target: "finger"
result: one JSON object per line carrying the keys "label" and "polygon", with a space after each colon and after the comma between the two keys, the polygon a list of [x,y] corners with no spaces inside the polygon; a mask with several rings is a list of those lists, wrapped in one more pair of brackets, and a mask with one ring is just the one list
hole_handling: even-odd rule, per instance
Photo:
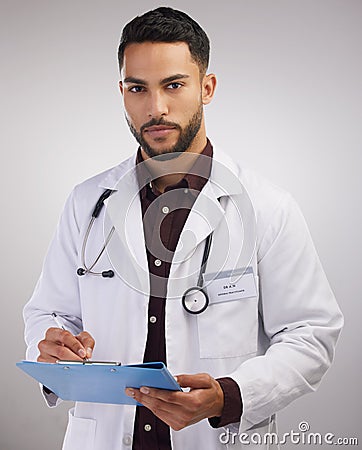
{"label": "finger", "polygon": [[125,391],[126,394],[149,409],[155,414],[159,417],[175,412],[175,410],[180,408],[181,405],[170,402],[165,401],[157,397],[154,397],[150,395],[142,393],[141,389],[130,388],[126,388]]}
{"label": "finger", "polygon": [[52,327],[48,329],[47,330],[45,334],[45,340],[48,341],[56,342],[60,343],[62,329],[58,327]]}
{"label": "finger", "polygon": [[54,342],[44,340],[39,342],[38,347],[40,351],[40,354],[38,358],[38,362],[54,362],[57,360],[77,360],[81,361],[82,358],[75,354],[68,348],[61,344]]}
{"label": "finger", "polygon": [[84,347],[79,340],[68,331],[58,328],[49,328],[46,333],[45,337],[45,341],[56,343],[62,345],[72,351],[75,354],[69,359],[74,359],[75,356],[79,356],[81,358],[86,358],[86,352]]}
{"label": "finger", "polygon": [[132,388],[126,388],[126,394],[133,398],[151,411],[159,418],[175,430],[181,430],[187,426],[197,422],[206,417],[203,411],[200,410],[201,404],[194,401],[189,394],[186,394],[190,403],[182,405],[166,402],[156,397],[152,397],[148,394],[143,394],[140,390]]}
{"label": "finger", "polygon": [[57,361],[57,358],[52,357],[50,356],[44,357],[41,355],[39,355],[37,359],[37,362],[54,363]]}
{"label": "finger", "polygon": [[193,390],[192,392],[187,392],[173,391],[151,388],[142,386],[140,389],[128,389],[128,395],[133,396],[133,398],[152,410],[155,414],[159,416],[159,411],[162,411],[166,413],[175,413],[180,414],[180,410],[186,413],[192,412],[193,414],[201,408],[202,404],[202,399],[201,395],[202,391]]}
{"label": "finger", "polygon": [[179,391],[174,391],[163,389],[150,388],[145,386],[142,386],[139,391],[144,397],[148,397],[160,400],[169,404],[182,405],[185,403],[187,393]]}
{"label": "finger", "polygon": [[76,355],[82,358],[86,358],[86,351],[84,347],[79,340],[68,331],[64,330],[62,330],[61,338],[61,342],[64,346],[70,350]]}
{"label": "finger", "polygon": [[192,375],[186,374],[179,375],[175,377],[177,381],[180,386],[185,388],[188,387],[192,389],[204,389],[212,387],[212,378],[209,374],[203,373],[199,373],[201,374],[196,374]]}
{"label": "finger", "polygon": [[88,332],[84,331],[82,332],[76,336],[75,336],[83,346],[85,348],[86,352],[86,356],[87,358],[91,358],[95,344],[95,340],[93,338]]}

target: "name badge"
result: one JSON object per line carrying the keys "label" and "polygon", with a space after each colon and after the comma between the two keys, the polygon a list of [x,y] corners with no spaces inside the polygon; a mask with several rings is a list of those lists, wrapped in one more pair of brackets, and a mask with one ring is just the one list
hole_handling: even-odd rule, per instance
{"label": "name badge", "polygon": [[257,287],[252,267],[246,267],[248,268],[224,271],[217,273],[204,274],[203,278],[205,288],[206,288],[209,298],[211,304],[235,300],[257,296]]}

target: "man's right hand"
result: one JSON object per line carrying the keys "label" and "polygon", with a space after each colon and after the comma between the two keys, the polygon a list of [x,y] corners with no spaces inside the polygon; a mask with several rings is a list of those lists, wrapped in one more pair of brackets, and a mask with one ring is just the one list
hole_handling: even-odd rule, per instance
{"label": "man's right hand", "polygon": [[53,363],[58,360],[67,360],[82,361],[83,359],[91,357],[95,342],[91,335],[85,331],[76,336],[72,335],[69,331],[58,328],[49,328],[46,333],[45,337],[46,338],[39,342],[38,347],[40,351],[40,355],[37,359],[38,362],[48,362]]}

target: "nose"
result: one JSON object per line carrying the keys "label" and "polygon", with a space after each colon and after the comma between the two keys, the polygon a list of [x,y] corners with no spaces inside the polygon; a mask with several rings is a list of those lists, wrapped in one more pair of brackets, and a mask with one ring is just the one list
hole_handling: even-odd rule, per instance
{"label": "nose", "polygon": [[155,92],[150,92],[149,96],[148,111],[148,116],[152,118],[158,118],[162,116],[166,116],[168,113],[168,108],[167,101],[165,97],[166,96],[162,94],[162,92],[157,91]]}

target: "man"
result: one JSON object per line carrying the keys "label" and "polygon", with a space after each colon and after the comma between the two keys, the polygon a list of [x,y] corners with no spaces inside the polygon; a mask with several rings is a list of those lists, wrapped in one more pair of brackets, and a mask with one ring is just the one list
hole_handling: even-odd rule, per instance
{"label": "man", "polygon": [[[215,75],[207,73],[210,41],[199,25],[183,12],[162,7],[134,19],[124,28],[119,49],[120,85],[127,123],[140,146],[136,156],[76,187],[67,202],[33,296],[24,309],[29,359],[45,362],[92,357],[99,360],[120,360],[124,364],[163,360],[185,391],[173,392],[147,388],[127,389],[126,393],[145,406],[140,407],[79,403],[72,409],[63,448],[75,450],[81,448],[100,450],[122,448],[145,449],[225,449],[225,428],[237,433],[246,431],[263,433],[274,429],[274,414],[302,394],[315,390],[333,358],[335,345],[343,323],[343,318],[327,282],[299,209],[289,195],[252,172],[241,168],[210,143],[206,136],[204,106],[212,100],[216,85]],[[209,297],[193,295],[190,302],[185,294],[191,286],[198,291],[203,284]],[[95,221],[91,217],[96,200],[105,193],[107,208],[98,208]],[[44,394],[51,407],[59,403],[55,395],[44,387]],[[61,318],[65,330],[53,325],[53,311]],[[103,234],[109,223],[115,227],[115,233]],[[240,439],[231,448],[244,448]],[[235,284],[230,277],[231,272],[239,276]],[[106,252],[102,251],[103,244],[109,240]]]}

